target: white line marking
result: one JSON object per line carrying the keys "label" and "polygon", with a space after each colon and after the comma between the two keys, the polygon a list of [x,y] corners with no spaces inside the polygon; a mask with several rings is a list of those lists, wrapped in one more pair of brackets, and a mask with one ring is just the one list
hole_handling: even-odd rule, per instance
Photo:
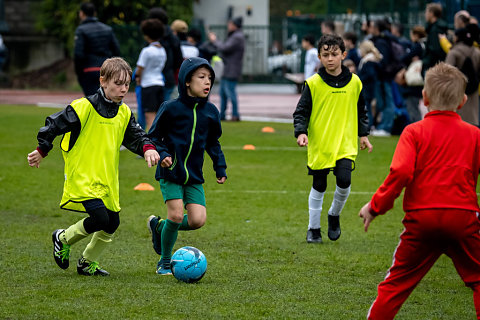
{"label": "white line marking", "polygon": [[[308,150],[306,148],[294,147],[283,147],[263,146],[255,146],[255,150],[246,150],[249,151],[304,151]],[[224,150],[243,150],[243,146],[222,146],[223,151]]]}
{"label": "white line marking", "polygon": [[[210,190],[207,192],[222,193],[238,193],[259,194],[297,194],[295,193],[307,194],[311,191],[307,190],[299,190],[295,191],[295,190],[291,191],[283,190],[222,190],[216,189],[214,190]],[[367,192],[355,191],[351,191],[350,194],[353,195],[372,195],[376,192]],[[333,191],[326,191],[327,194],[332,194],[335,192]]]}

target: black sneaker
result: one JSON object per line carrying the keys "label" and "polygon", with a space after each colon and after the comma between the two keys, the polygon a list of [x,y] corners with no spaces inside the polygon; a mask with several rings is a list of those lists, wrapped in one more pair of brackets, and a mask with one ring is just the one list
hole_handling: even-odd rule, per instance
{"label": "black sneaker", "polygon": [[70,245],[62,243],[59,237],[61,233],[62,233],[66,230],[63,229],[56,229],[52,234],[53,250],[53,254],[55,261],[60,268],[62,269],[66,269],[70,266],[69,265]]}
{"label": "black sneaker", "polygon": [[99,267],[98,262],[87,262],[83,257],[78,260],[77,267],[77,273],[81,275],[90,276],[109,276],[110,274],[105,270]]}
{"label": "black sneaker", "polygon": [[308,229],[306,239],[307,243],[322,243],[322,240],[320,228],[318,229]]}
{"label": "black sneaker", "polygon": [[338,216],[328,215],[328,236],[330,240],[335,241],[340,237],[341,233],[340,225],[339,220],[340,216]]}
{"label": "black sneaker", "polygon": [[161,248],[161,234],[162,228],[158,229],[156,229],[160,227],[160,223],[163,219],[162,220],[160,216],[157,216],[159,217],[152,215],[148,218],[147,222],[147,226],[151,234],[154,251],[159,255],[163,254],[162,253]]}

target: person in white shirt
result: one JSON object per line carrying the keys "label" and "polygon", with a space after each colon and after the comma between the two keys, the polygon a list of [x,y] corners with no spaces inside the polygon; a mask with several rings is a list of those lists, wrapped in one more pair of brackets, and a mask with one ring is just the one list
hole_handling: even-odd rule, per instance
{"label": "person in white shirt", "polygon": [[307,51],[305,55],[304,76],[305,80],[307,79],[316,73],[320,65],[320,61],[318,57],[318,51],[315,45],[315,40],[314,36],[309,34],[302,38],[302,48]]}
{"label": "person in white shirt", "polygon": [[141,29],[145,40],[150,44],[141,50],[137,63],[137,68],[135,77],[137,84],[141,86],[141,98],[142,108],[145,115],[146,127],[146,131],[150,128],[155,118],[157,112],[164,99],[164,89],[165,83],[162,73],[167,57],[166,52],[159,41],[162,37],[164,32],[164,25],[159,19],[146,19],[141,24]]}

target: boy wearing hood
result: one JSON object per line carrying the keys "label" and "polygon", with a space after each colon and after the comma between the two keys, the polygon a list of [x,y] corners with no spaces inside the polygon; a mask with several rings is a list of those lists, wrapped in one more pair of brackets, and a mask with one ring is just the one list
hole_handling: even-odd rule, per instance
{"label": "boy wearing hood", "polygon": [[320,220],[324,195],[327,187],[327,176],[331,170],[336,177],[336,188],[332,204],[328,212],[328,236],[330,240],[335,241],[339,238],[341,233],[339,217],[350,193],[351,175],[358,150],[357,134],[360,138],[360,149],[367,149],[371,153],[372,147],[368,139],[369,129],[367,112],[361,92],[362,84],[357,75],[351,73],[342,63],[346,56],[345,45],[343,39],[336,35],[323,35],[318,44],[319,57],[322,66],[317,73],[306,80],[303,92],[293,115],[294,120],[295,136],[300,147],[308,146],[308,173],[313,176],[313,184],[309,196],[309,222],[306,239],[307,243],[321,243]]}
{"label": "boy wearing hood", "polygon": [[[219,142],[222,133],[219,110],[207,100],[216,75],[206,59],[194,57],[187,59],[182,63],[179,73],[178,98],[163,103],[148,134],[159,152],[161,165],[157,167],[155,178],[159,181],[163,197],[167,207],[167,219],[153,216],[148,217],[148,227],[152,235],[153,248],[161,257],[157,265],[157,274],[164,275],[172,274],[170,263],[173,247],[176,241],[179,230],[193,230],[202,227],[206,221],[206,205],[203,185],[204,181],[202,171],[205,150],[212,160],[218,183],[223,184],[226,179],[226,161]],[[183,214],[185,206],[188,214]]]}

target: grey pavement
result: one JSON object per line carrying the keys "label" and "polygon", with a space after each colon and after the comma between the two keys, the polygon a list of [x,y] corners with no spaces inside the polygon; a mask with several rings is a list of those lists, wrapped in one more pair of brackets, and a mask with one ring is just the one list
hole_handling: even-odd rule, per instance
{"label": "grey pavement", "polygon": [[[293,112],[299,99],[300,95],[296,93],[296,86],[283,84],[239,84],[237,88],[239,104],[239,110],[242,120],[251,121],[291,122]],[[35,105],[41,107],[47,107],[62,108],[68,105],[72,101],[81,97],[82,93],[78,92],[66,91],[30,90],[0,89],[0,104],[25,105]],[[137,105],[135,93],[130,91],[125,98],[125,102],[132,110],[136,111]],[[220,98],[218,94],[219,85],[215,85],[210,96],[210,101],[220,108]],[[228,120],[231,108],[230,103],[227,108],[227,118]]]}

